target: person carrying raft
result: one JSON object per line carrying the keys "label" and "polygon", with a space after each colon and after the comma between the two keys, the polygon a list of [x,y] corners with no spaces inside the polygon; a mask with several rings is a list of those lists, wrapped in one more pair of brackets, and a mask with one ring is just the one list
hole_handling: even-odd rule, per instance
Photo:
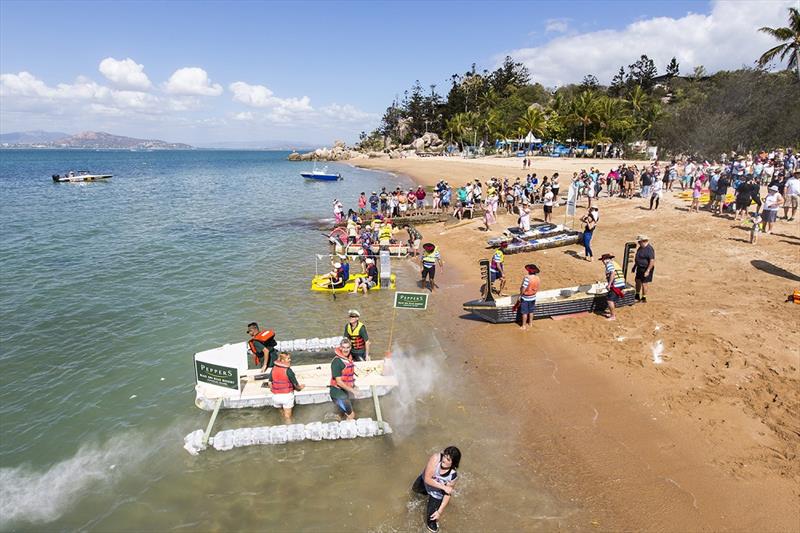
{"label": "person carrying raft", "polygon": [[458,475],[457,470],[460,464],[461,454],[460,450],[454,446],[449,446],[441,452],[433,454],[429,459],[422,474],[417,477],[411,489],[416,493],[428,496],[425,514],[425,521],[428,531],[435,533],[439,531],[439,526],[438,522],[452,495],[453,489]]}
{"label": "person carrying raft", "polygon": [[351,355],[351,342],[345,338],[341,342],[339,347],[334,350],[335,356],[331,362],[331,379],[329,385],[329,391],[331,399],[346,419],[352,420],[356,417],[350,399],[350,395],[355,396],[355,369]]}
{"label": "person carrying raft", "polygon": [[370,340],[365,325],[360,320],[360,311],[351,308],[348,312],[348,323],[345,325],[343,337],[350,342],[351,351],[350,353],[354,361],[362,361],[369,360]]}
{"label": "person carrying raft", "polygon": [[443,269],[443,264],[440,253],[437,247],[432,243],[426,243],[422,246],[424,252],[421,257],[421,264],[422,268],[421,275],[422,287],[424,288],[426,284],[426,278],[430,280],[430,292],[433,292],[435,283],[434,280],[437,263]]}
{"label": "person carrying raft", "polygon": [[246,332],[251,336],[248,342],[249,353],[253,354],[255,365],[261,368],[261,372],[265,372],[269,368],[273,366],[278,355],[276,348],[277,344],[275,337],[275,332],[272,330],[261,330],[256,322],[252,322],[248,324]]}
{"label": "person carrying raft", "polygon": [[291,367],[291,355],[284,352],[278,355],[278,359],[268,373],[267,380],[268,385],[272,393],[273,406],[281,410],[282,415],[286,424],[291,424],[292,420],[292,412],[295,401],[295,390],[299,391],[304,389],[305,385],[299,383]]}

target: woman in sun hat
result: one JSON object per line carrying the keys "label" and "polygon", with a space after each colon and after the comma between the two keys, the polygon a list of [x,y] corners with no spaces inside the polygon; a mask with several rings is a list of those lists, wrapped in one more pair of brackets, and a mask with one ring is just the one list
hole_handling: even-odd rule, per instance
{"label": "woman in sun hat", "polygon": [[763,217],[766,234],[770,234],[772,230],[774,222],[777,220],[778,211],[784,200],[777,185],[771,185],[768,189],[768,194],[764,200]]}

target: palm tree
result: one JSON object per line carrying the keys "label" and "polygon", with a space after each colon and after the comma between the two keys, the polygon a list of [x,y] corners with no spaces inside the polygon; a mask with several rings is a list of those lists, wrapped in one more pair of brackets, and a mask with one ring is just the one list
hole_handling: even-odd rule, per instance
{"label": "palm tree", "polygon": [[640,85],[636,85],[628,94],[627,101],[635,117],[641,115],[648,101],[647,94]]}
{"label": "palm tree", "polygon": [[653,104],[646,109],[639,123],[641,135],[645,137],[649,141],[653,130],[657,122],[664,114],[663,109],[657,104]]}
{"label": "palm tree", "polygon": [[502,122],[502,117],[500,112],[495,109],[491,109],[480,117],[480,126],[484,133],[484,137],[487,142],[491,141],[491,138],[495,136],[499,132]]}
{"label": "palm tree", "polygon": [[597,98],[594,93],[588,91],[584,91],[570,102],[569,111],[567,119],[570,123],[582,126],[583,134],[583,142],[585,145],[587,127],[593,123],[597,118]]}
{"label": "palm tree", "polygon": [[544,112],[538,106],[529,106],[526,111],[518,121],[518,125],[521,131],[524,130],[521,136],[525,136],[528,132],[532,132],[536,137],[542,137],[544,134],[547,118]]}
{"label": "palm tree", "polygon": [[597,119],[601,136],[608,138],[608,142],[612,142],[616,136],[615,134],[619,133],[620,137],[624,135],[624,131],[632,127],[632,119],[624,108],[624,104],[622,100],[605,96],[599,99],[597,106]]}
{"label": "palm tree", "polygon": [[761,27],[759,31],[766,33],[778,40],[784,42],[764,52],[758,60],[757,64],[762,67],[769,63],[779,55],[780,61],[784,61],[788,55],[789,58],[787,68],[796,70],[799,80],[800,78],[800,12],[797,8],[789,7],[789,27],[772,28],[768,27]]}
{"label": "palm tree", "polygon": [[446,121],[445,132],[447,136],[448,134],[451,144],[454,138],[457,139],[461,146],[462,151],[463,149],[463,138],[465,130],[465,115],[462,113],[458,113]]}

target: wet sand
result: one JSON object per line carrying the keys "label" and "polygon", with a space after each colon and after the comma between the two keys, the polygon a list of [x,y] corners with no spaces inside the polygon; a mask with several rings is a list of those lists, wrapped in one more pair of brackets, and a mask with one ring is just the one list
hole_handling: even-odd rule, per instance
{"label": "wet sand", "polygon": [[[446,265],[438,280],[442,288],[431,305],[441,325],[437,333],[446,354],[457,353],[465,372],[478,380],[483,404],[518,430],[520,470],[497,473],[502,476],[529,476],[540,481],[564,502],[571,502],[580,510],[552,527],[671,531],[725,530],[800,531],[800,351],[800,306],[783,302],[800,283],[800,224],[780,221],[773,236],[762,235],[757,246],[748,243],[749,229],[729,218],[687,212],[688,203],[667,192],[657,212],[644,209],[644,200],[599,199],[601,219],[592,244],[596,257],[608,251],[621,257],[624,243],[639,233],[648,233],[657,255],[655,278],[647,304],[620,309],[616,323],[591,314],[562,320],[538,320],[531,331],[521,333],[515,325],[493,325],[467,317],[460,304],[479,296],[478,259],[491,257],[484,241],[516,222],[516,216],[504,215],[490,233],[479,230],[480,221],[421,226],[422,235],[440,246]],[[519,160],[486,160],[408,159],[356,161],[356,165],[408,175],[419,183],[430,185],[443,178],[456,185],[477,177],[525,176]],[[524,263],[534,262],[541,268],[542,290],[603,279],[602,263],[581,260],[582,246],[570,246],[507,257],[508,293],[519,285]],[[537,158],[531,170],[540,175],[561,172],[563,193],[573,170],[596,165],[605,172],[612,162],[595,160],[554,160]],[[654,364],[652,350],[657,342],[663,343],[663,364]],[[524,494],[517,502],[504,505],[525,516]],[[564,222],[564,206],[555,209],[554,222]]]}

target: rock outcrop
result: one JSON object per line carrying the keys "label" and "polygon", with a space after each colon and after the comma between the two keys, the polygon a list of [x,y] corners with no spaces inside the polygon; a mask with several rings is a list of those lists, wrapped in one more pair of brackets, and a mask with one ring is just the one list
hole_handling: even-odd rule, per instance
{"label": "rock outcrop", "polygon": [[396,144],[388,135],[384,139],[384,150],[380,151],[348,147],[344,141],[338,140],[334,141],[332,148],[325,147],[301,154],[293,151],[288,157],[289,161],[342,161],[360,158],[384,158],[397,159],[412,156],[416,154],[440,154],[445,150],[446,144],[436,133],[428,132],[407,144]]}

